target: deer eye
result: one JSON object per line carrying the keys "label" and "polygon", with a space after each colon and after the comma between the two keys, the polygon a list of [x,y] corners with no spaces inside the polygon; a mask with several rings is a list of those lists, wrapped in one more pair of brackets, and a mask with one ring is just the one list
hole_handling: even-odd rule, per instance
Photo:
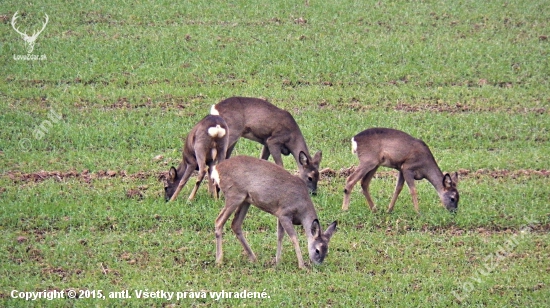
{"label": "deer eye", "polygon": [[310,182],[314,179],[312,177],[308,177],[308,179]]}
{"label": "deer eye", "polygon": [[320,252],[319,249],[316,249],[315,251],[318,256]]}

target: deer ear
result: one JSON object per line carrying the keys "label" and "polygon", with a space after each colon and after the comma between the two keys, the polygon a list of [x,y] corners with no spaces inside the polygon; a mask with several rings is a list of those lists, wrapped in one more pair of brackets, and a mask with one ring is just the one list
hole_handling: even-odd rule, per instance
{"label": "deer ear", "polygon": [[318,167],[322,158],[322,153],[323,152],[319,151],[317,152],[316,152],[312,160],[314,165],[315,163]]}
{"label": "deer ear", "polygon": [[321,230],[320,225],[318,219],[316,219],[312,222],[311,229],[311,234],[315,237],[320,237],[321,235]]}
{"label": "deer ear", "polygon": [[177,176],[177,172],[175,168],[173,167],[171,167],[169,171],[168,178],[169,181],[174,182],[176,180]]}
{"label": "deer ear", "polygon": [[302,151],[300,151],[299,156],[299,161],[302,166],[309,165],[309,159],[307,155]]}
{"label": "deer ear", "polygon": [[330,239],[336,230],[337,225],[337,221],[334,221],[327,229],[324,233],[325,236],[330,240]]}
{"label": "deer ear", "polygon": [[453,188],[454,184],[452,179],[450,175],[447,172],[444,176],[443,182],[444,188],[448,189]]}

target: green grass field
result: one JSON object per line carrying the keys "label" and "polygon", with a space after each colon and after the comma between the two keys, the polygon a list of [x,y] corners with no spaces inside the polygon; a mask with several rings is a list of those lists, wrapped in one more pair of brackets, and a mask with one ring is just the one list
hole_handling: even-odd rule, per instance
{"label": "green grass field", "polygon": [[[133,4],[125,1],[7,1],[0,8],[0,307],[37,306],[70,307],[105,306],[226,306],[398,307],[433,306],[546,307],[550,293],[550,189],[549,167],[550,147],[550,18],[546,1],[254,1],[141,1]],[[338,219],[338,230],[330,244],[330,252],[323,265],[299,271],[292,244],[285,238],[282,264],[275,266],[276,218],[252,208],[242,228],[259,261],[251,264],[227,224],[224,234],[224,266],[215,266],[214,221],[224,202],[211,199],[203,185],[193,203],[185,202],[192,185],[188,183],[175,203],[165,203],[159,175],[180,162],[183,139],[214,103],[231,96],[263,97],[294,114],[311,151],[323,150],[322,167],[336,171],[319,182],[319,195],[312,197],[323,227]],[[436,192],[427,181],[416,182],[422,215],[416,216],[408,189],[403,190],[393,213],[371,213],[357,184],[347,213],[341,210],[346,169],[359,163],[351,152],[350,138],[364,129],[376,126],[398,128],[426,141],[443,171],[460,171],[458,214],[452,215],[441,207]],[[394,170],[381,168],[370,189],[379,210],[387,208],[396,182]],[[9,25],[16,10],[20,16],[16,26],[29,34],[41,27],[46,12],[50,21],[37,39],[32,54],[43,60],[21,60],[27,53],[23,39]],[[28,300],[19,298],[24,292],[75,291],[79,299]],[[262,146],[247,140],[240,140],[233,154],[259,156]],[[254,292],[267,298],[211,298],[211,292]],[[173,299],[137,298],[137,292],[174,291]],[[285,168],[293,172],[297,167],[292,157],[285,157]],[[299,239],[306,259],[306,238],[300,231]],[[108,298],[127,293],[133,298]]]}

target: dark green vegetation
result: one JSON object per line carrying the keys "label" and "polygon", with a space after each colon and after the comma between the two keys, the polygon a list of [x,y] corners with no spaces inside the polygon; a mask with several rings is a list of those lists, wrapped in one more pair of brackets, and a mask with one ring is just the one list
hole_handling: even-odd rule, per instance
{"label": "dark green vegetation", "polygon": [[[188,305],[343,306],[546,306],[550,292],[549,221],[550,96],[549,91],[550,20],[546,1],[310,1],[307,7],[304,1],[216,2],[200,0],[190,2],[150,1],[128,4],[123,1],[64,2],[50,1],[35,2],[3,1],[0,11],[0,266],[0,293],[2,306],[34,306],[38,303],[9,298],[11,291],[76,290],[130,291],[133,299],[88,299],[41,301],[39,305],[64,306],[137,306]],[[213,222],[224,202],[211,200],[203,186],[193,204],[184,201],[192,186],[188,184],[176,203],[165,203],[159,175],[181,159],[182,138],[208,111],[211,104],[233,95],[263,97],[293,113],[312,151],[323,150],[322,166],[336,171],[324,175],[314,200],[323,226],[338,219],[340,228],[331,241],[329,254],[323,266],[300,272],[292,246],[286,238],[281,266],[273,266],[276,246],[276,218],[252,208],[243,227],[259,262],[251,265],[227,225],[224,239],[225,265],[215,267]],[[461,195],[458,215],[452,216],[440,206],[436,193],[426,180],[417,184],[422,217],[416,217],[408,190],[404,189],[392,215],[370,212],[357,186],[352,196],[349,213],[340,211],[346,168],[358,164],[350,149],[350,137],[372,125],[398,128],[426,141],[444,172],[460,170],[459,190]],[[187,299],[176,301],[135,299],[134,290],[179,292],[244,291],[268,292],[270,299]],[[47,56],[45,61],[14,60],[13,55],[26,55],[24,42],[9,25],[16,10],[22,16],[18,21],[19,30],[40,28],[45,12],[51,20],[37,39],[33,54]],[[388,205],[395,183],[394,172],[384,169],[371,185],[371,193],[380,210]],[[241,139],[234,153],[260,156],[260,145]],[[296,169],[293,158],[284,158],[287,170]],[[40,124],[52,118],[52,126]],[[305,236],[299,237],[305,252]]]}

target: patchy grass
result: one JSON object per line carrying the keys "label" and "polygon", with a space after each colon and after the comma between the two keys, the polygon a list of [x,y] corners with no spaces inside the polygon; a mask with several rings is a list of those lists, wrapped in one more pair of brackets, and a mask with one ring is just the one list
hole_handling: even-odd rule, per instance
{"label": "patchy grass", "polygon": [[[132,3],[95,1],[90,3],[38,2],[29,5],[7,0],[0,11],[0,63],[3,73],[0,91],[0,296],[3,306],[36,306],[36,302],[12,298],[12,291],[30,292],[75,290],[84,297],[99,297],[98,289],[106,299],[39,300],[40,306],[247,306],[459,306],[542,306],[547,303],[550,265],[548,256],[550,143],[548,55],[550,29],[544,1],[493,3],[474,1],[317,2],[257,1],[172,3],[168,1]],[[182,139],[215,102],[234,95],[263,97],[294,114],[312,151],[323,150],[321,193],[313,198],[323,226],[336,219],[340,223],[324,265],[299,271],[291,243],[285,239],[282,265],[273,265],[276,246],[275,218],[252,208],[244,224],[246,236],[260,261],[249,264],[236,238],[226,229],[224,266],[215,267],[213,222],[224,202],[211,200],[202,186],[194,202],[164,203],[159,177],[181,159]],[[422,215],[417,217],[405,188],[392,214],[370,212],[358,187],[352,194],[349,212],[340,211],[345,174],[359,161],[350,151],[350,137],[373,125],[401,129],[427,142],[443,171],[460,171],[460,210],[453,216],[440,207],[436,193],[426,180],[417,184]],[[13,56],[27,53],[22,39],[9,24],[15,11],[19,11],[18,27],[32,33],[47,12],[51,21],[37,40],[33,54],[47,56],[43,61],[14,60]],[[394,171],[381,168],[371,187],[374,202],[383,210],[388,204],[396,181]],[[267,299],[212,299],[209,292],[250,290],[270,295]],[[188,292],[185,299],[137,299],[138,290]],[[241,139],[234,153],[259,156],[260,144]],[[127,290],[132,298],[107,299],[115,293]],[[296,169],[292,157],[284,157],[286,169]]]}

